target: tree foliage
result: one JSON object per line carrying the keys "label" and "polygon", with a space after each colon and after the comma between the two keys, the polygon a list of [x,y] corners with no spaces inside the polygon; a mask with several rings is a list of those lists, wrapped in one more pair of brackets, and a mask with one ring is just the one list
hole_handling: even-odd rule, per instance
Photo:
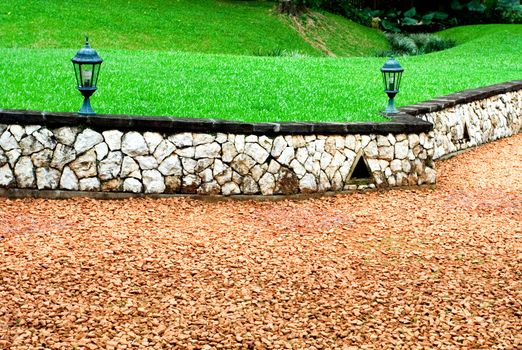
{"label": "tree foliage", "polygon": [[414,0],[400,0],[396,1],[386,0],[278,0],[280,12],[292,15],[297,15],[303,12],[307,8],[318,8],[340,14],[362,24],[368,25],[375,24],[376,18],[382,29],[392,32],[397,32],[402,30],[414,32],[436,30],[447,27],[458,25],[484,23],[522,23],[522,6],[519,0],[443,0],[436,2],[430,2]]}

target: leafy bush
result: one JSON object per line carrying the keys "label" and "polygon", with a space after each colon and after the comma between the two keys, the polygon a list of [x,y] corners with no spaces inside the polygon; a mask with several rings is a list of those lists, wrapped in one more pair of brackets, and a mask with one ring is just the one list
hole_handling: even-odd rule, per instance
{"label": "leafy bush", "polygon": [[522,23],[522,7],[519,0],[497,0],[489,1],[484,3],[478,0],[472,0],[462,4],[459,0],[453,0],[451,3],[451,10],[454,12],[456,21],[459,24],[493,23]]}
{"label": "leafy bush", "polygon": [[[301,9],[310,8],[318,8],[344,16],[362,25],[375,26],[379,22],[381,28],[388,32],[417,32],[424,31],[431,32],[458,25],[486,23],[522,23],[522,6],[520,0],[455,0],[433,3],[414,1],[409,2],[403,1],[380,1],[376,2],[360,0],[286,0]],[[420,10],[415,7],[407,8],[406,3],[410,6],[416,5]],[[277,0],[281,2],[285,0]]]}
{"label": "leafy bush", "polygon": [[[398,55],[417,55],[419,51],[418,47],[413,39],[406,35],[401,34],[397,33],[388,33],[386,36],[390,43],[391,49],[391,54]],[[390,53],[386,53],[386,54],[382,56],[386,56]]]}
{"label": "leafy bush", "polygon": [[455,40],[445,39],[435,35],[426,33],[418,33],[416,34],[411,34],[410,37],[415,43],[417,46],[420,54],[425,54],[433,52],[440,51],[451,48],[457,45]]}
{"label": "leafy bush", "polygon": [[419,55],[444,50],[455,46],[456,42],[453,40],[445,39],[432,34],[425,33],[411,34],[389,33],[386,35],[391,47],[391,51],[381,54],[385,56],[392,54],[397,55]]}
{"label": "leafy bush", "polygon": [[372,10],[371,8],[358,9],[346,3],[340,13],[344,16],[354,21],[364,25],[370,25],[375,26],[376,22],[384,31],[396,33],[403,32],[435,31],[446,27],[453,20],[447,13],[440,11],[433,11],[422,13],[418,12],[416,8],[413,7],[405,11],[394,8],[385,10],[381,9]]}
{"label": "leafy bush", "polygon": [[279,48],[275,48],[270,50],[266,50],[261,48],[254,50],[252,53],[253,56],[268,57],[283,57],[304,58],[308,56],[296,51],[291,51]]}
{"label": "leafy bush", "polygon": [[503,22],[512,23],[522,23],[522,6],[519,0],[499,0],[495,9],[503,20]]}

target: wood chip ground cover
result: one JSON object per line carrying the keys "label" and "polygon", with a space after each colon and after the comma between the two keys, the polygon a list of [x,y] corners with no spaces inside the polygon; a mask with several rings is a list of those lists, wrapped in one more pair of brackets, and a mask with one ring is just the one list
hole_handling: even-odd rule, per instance
{"label": "wood chip ground cover", "polygon": [[484,146],[447,161],[438,162],[439,182],[436,190],[413,190],[363,193],[297,201],[261,202],[244,201],[204,202],[184,198],[113,200],[0,200],[0,349],[123,349],[148,348],[203,349],[286,349],[493,348],[514,349],[522,346],[522,134]]}

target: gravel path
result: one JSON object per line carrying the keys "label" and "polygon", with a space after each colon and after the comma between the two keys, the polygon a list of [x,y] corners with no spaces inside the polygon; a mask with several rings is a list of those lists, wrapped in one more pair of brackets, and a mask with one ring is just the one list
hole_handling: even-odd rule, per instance
{"label": "gravel path", "polygon": [[86,199],[62,200],[0,200],[0,348],[11,349],[114,349],[145,348],[210,349],[216,348],[283,349],[485,348],[522,348],[522,134],[484,146],[438,164],[439,182],[437,189],[378,192],[296,201],[262,202],[204,202],[184,198],[101,201]]}

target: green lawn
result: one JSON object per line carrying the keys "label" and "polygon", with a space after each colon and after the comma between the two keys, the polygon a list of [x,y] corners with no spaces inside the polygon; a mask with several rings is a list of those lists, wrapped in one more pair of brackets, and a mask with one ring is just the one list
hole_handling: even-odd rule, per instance
{"label": "green lawn", "polygon": [[341,16],[329,13],[312,12],[298,18],[282,17],[288,25],[299,31],[302,30],[302,35],[311,45],[327,55],[334,56],[375,56],[376,53],[389,50],[389,44],[384,35],[381,31],[362,26]]}
{"label": "green lawn", "polygon": [[439,36],[456,40],[458,44],[462,44],[471,41],[475,40],[479,40],[480,38],[492,35],[498,35],[499,38],[503,36],[512,32],[520,34],[521,30],[520,25],[514,24],[487,24],[483,25],[472,25],[456,27],[445,30],[438,33]]}
{"label": "green lawn", "polygon": [[[99,49],[151,50],[161,50],[244,55],[280,49],[312,56],[322,56],[321,51],[311,46],[281,17],[274,12],[274,2],[265,1],[215,0],[34,0],[9,0],[0,2],[0,47],[53,48],[76,48],[84,35],[91,36]],[[381,33],[336,16],[327,15],[320,25],[329,28],[334,33],[341,32],[347,28],[368,37],[365,50],[358,46],[352,51],[349,46],[340,50],[335,42],[346,37],[338,33],[334,42],[335,50],[341,54],[350,56],[371,53],[386,47],[385,39]]]}
{"label": "green lawn", "polygon": [[[98,91],[92,99],[95,110],[99,113],[217,118],[250,121],[342,121],[383,120],[378,113],[386,104],[379,69],[386,59],[373,57],[311,57],[321,53],[309,45],[285,21],[270,13],[270,4],[262,1],[153,1],[129,2],[117,0],[109,1],[31,1],[12,0],[0,4],[0,108],[32,109],[51,111],[77,111],[81,103],[81,95],[75,90],[71,58],[80,46],[82,33],[89,32],[93,45],[104,59]],[[522,79],[522,25],[496,25],[484,27],[463,27],[446,31],[442,35],[455,37],[463,44],[446,51],[422,56],[398,58],[405,69],[403,88],[397,99],[398,105],[406,105],[461,90],[516,79]],[[341,35],[321,27],[317,29],[326,43],[341,55],[354,41],[342,45]],[[305,58],[246,56],[259,48],[269,50],[275,47],[303,53]],[[186,16],[191,10],[192,25],[172,22],[176,16]],[[355,42],[367,43],[374,39],[363,31],[356,33]],[[73,16],[77,8],[87,12],[91,7],[91,17],[84,13],[79,19]],[[209,6],[214,6],[216,11],[206,14]],[[337,25],[343,26],[344,20],[335,18]],[[248,21],[260,22],[249,27]],[[92,16],[111,9],[99,17]],[[212,54],[208,52],[221,52],[227,55]],[[75,4],[95,4],[90,7]]]}

